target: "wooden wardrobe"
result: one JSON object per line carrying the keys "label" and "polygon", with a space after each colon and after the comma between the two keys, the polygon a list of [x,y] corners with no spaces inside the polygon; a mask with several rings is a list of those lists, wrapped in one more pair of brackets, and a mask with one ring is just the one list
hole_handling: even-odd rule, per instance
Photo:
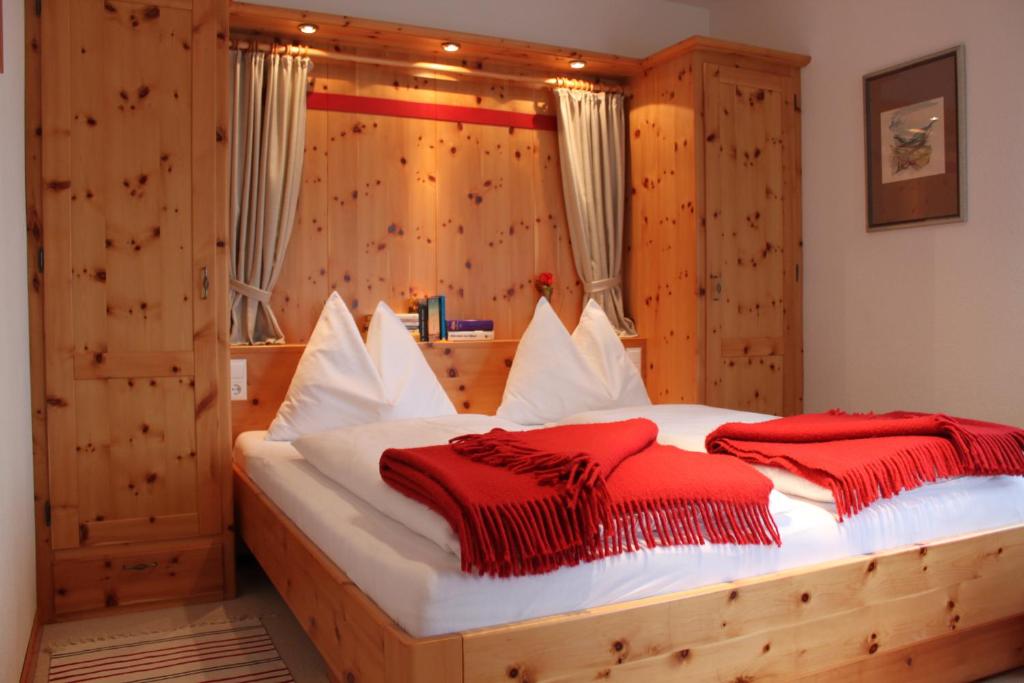
{"label": "wooden wardrobe", "polygon": [[29,126],[37,116],[38,139],[29,139],[29,211],[42,238],[35,268],[42,286],[33,296],[34,328],[42,327],[41,367],[33,368],[37,387],[44,377],[45,444],[37,444],[37,486],[44,523],[40,533],[40,603],[45,620],[120,607],[223,596],[233,591],[227,368],[227,2],[216,0],[42,0],[38,16],[29,18]]}
{"label": "wooden wardrobe", "polygon": [[643,72],[629,80],[632,91],[629,118],[630,172],[630,220],[627,271],[629,309],[648,344],[647,384],[654,402],[693,402],[780,415],[801,412],[803,379],[802,332],[800,153],[800,70],[810,58],[696,36],[644,60]]}

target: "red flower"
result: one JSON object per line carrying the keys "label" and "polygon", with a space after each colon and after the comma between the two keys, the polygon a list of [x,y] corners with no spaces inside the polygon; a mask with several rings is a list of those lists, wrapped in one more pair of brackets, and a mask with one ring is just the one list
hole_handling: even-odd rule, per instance
{"label": "red flower", "polygon": [[538,286],[543,287],[549,287],[553,286],[554,282],[554,277],[552,273],[548,272],[542,272],[536,276],[535,281]]}

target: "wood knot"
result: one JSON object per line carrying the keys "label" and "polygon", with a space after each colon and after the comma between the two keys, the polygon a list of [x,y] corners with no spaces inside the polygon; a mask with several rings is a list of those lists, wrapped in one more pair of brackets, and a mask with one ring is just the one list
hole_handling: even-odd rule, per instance
{"label": "wood knot", "polygon": [[867,568],[867,572],[869,573],[874,572],[877,567],[876,561],[872,560],[868,565]]}
{"label": "wood knot", "polygon": [[800,598],[801,602],[805,603],[809,602],[810,598],[810,594],[807,592],[803,592]]}
{"label": "wood knot", "polygon": [[613,649],[617,652],[621,652],[624,648],[624,643],[620,640],[616,640],[613,644]]}
{"label": "wood knot", "polygon": [[690,655],[690,649],[682,649],[677,652],[677,658],[680,660],[687,660]]}
{"label": "wood knot", "polygon": [[515,679],[519,677],[519,670],[517,666],[513,666],[508,668],[507,673],[508,678]]}
{"label": "wood knot", "polygon": [[458,373],[456,369],[454,368],[449,368],[447,372],[448,377],[453,378],[457,377]]}
{"label": "wood knot", "polygon": [[735,601],[738,597],[738,591],[736,590],[732,590],[729,595],[729,601]]}
{"label": "wood knot", "polygon": [[921,547],[919,551],[919,556],[923,556],[927,555],[928,549],[927,547]]}
{"label": "wood knot", "polygon": [[875,654],[877,651],[879,647],[878,643],[872,643],[870,647],[869,648],[869,654]]}
{"label": "wood knot", "polygon": [[771,642],[767,643],[763,646],[762,651],[763,653],[767,653],[770,651],[771,647]]}

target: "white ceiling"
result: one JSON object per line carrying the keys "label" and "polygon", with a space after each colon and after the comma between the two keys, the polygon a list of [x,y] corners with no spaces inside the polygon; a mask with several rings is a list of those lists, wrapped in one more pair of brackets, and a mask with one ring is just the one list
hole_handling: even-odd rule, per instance
{"label": "white ceiling", "polygon": [[709,30],[709,13],[707,9],[691,6],[677,0],[246,0],[253,3],[294,8],[516,39],[635,57],[643,57],[695,34],[707,34]]}

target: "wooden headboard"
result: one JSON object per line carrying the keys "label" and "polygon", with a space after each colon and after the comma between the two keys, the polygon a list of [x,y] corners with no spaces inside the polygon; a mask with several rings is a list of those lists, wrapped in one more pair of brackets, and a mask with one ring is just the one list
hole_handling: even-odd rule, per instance
{"label": "wooden headboard", "polygon": [[[459,412],[493,414],[499,406],[518,340],[474,341],[420,343],[423,353]],[[267,346],[235,346],[231,348],[231,358],[246,360],[247,388],[246,400],[232,401],[232,438],[245,431],[262,430],[268,427],[285,395],[304,348],[303,343]],[[642,369],[644,367],[645,340],[640,338],[623,339],[626,348],[640,348]]]}

